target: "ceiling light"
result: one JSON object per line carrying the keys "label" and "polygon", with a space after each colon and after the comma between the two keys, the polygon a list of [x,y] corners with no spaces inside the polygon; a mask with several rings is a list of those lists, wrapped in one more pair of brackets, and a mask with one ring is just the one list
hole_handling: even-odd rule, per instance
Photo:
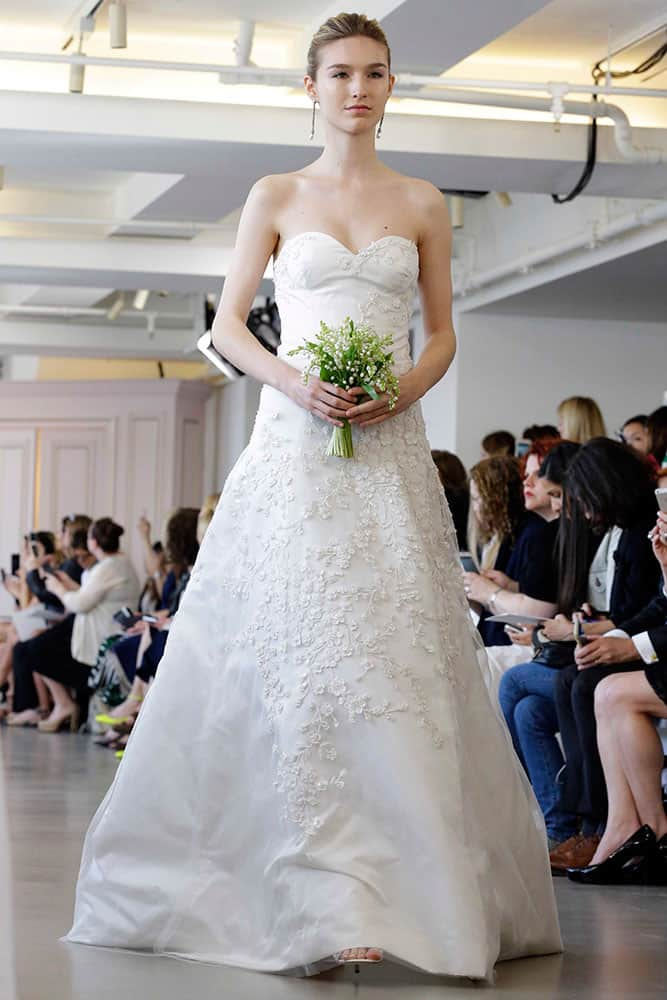
{"label": "ceiling light", "polygon": [[[69,84],[68,88],[70,93],[83,93],[85,76],[85,64],[70,64],[69,75]],[[77,50],[78,54],[82,55],[84,23],[85,19],[82,19]]]}
{"label": "ceiling light", "polygon": [[501,191],[494,192],[496,199],[500,206],[504,208],[510,207],[513,203],[511,197],[508,192]]}
{"label": "ceiling light", "polygon": [[107,312],[107,318],[113,321],[117,319],[124,306],[125,302],[124,292],[120,292],[114,300]]}
{"label": "ceiling light", "polygon": [[453,229],[458,229],[463,228],[464,222],[464,198],[460,195],[452,195],[450,198],[450,205],[451,225]]}
{"label": "ceiling light", "polygon": [[119,0],[113,0],[109,6],[109,24],[110,46],[115,49],[120,48],[127,48],[127,10],[124,2],[119,2]]}
{"label": "ceiling light", "polygon": [[135,309],[139,310],[143,310],[147,303],[150,294],[149,290],[145,289],[141,289],[136,292],[133,303]]}

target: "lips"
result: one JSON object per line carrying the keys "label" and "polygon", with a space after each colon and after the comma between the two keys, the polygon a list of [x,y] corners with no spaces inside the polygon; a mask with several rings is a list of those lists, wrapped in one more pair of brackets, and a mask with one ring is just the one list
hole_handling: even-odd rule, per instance
{"label": "lips", "polygon": [[355,106],[351,106],[345,109],[348,110],[369,110],[371,109],[367,106],[362,105],[359,105]]}

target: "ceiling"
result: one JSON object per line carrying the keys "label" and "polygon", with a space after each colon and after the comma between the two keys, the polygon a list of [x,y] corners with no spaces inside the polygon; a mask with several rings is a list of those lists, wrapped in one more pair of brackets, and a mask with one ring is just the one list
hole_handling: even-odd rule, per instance
{"label": "ceiling", "polygon": [[634,323],[651,322],[664,323],[667,312],[667,241],[630,254],[625,255],[518,294],[509,296],[472,312],[492,314],[581,319],[596,319]]}
{"label": "ceiling", "polygon": [[[191,349],[200,321],[202,295],[219,290],[231,255],[239,212],[251,183],[264,174],[297,169],[318,156],[319,146],[308,141],[309,103],[300,88],[221,85],[215,73],[88,66],[84,95],[67,93],[68,66],[3,60],[0,52],[0,164],[5,170],[0,194],[0,353],[63,353],[75,345],[78,351],[113,356],[129,353],[128,338],[113,331],[136,327],[132,352],[161,357]],[[468,79],[589,83],[591,66],[605,55],[610,38],[613,50],[659,27],[667,18],[663,0],[475,0],[473,18],[467,0],[379,0],[365,4],[366,12],[380,18],[392,44],[392,66],[399,71]],[[580,176],[586,145],[586,120],[565,117],[558,129],[548,114],[404,99],[391,102],[378,150],[384,161],[400,171],[426,178],[441,188],[534,193],[551,204],[550,194],[569,190]],[[339,6],[297,2],[202,0],[133,0],[128,6],[128,49],[110,50],[105,5],[97,15],[95,32],[85,38],[84,51],[91,56],[234,65],[234,43],[242,17],[256,22],[252,59],[258,65],[302,69],[311,32]],[[21,4],[0,4],[0,51],[58,53],[94,0],[26,0]],[[635,166],[618,153],[610,126],[600,131],[598,165],[585,195],[634,201],[667,198],[666,166]],[[630,115],[636,144],[667,150],[667,101],[620,97],[613,99]],[[499,302],[499,309],[536,310],[539,292],[545,291],[544,310],[562,308],[563,297],[555,282]],[[29,313],[25,306],[100,310],[90,316]],[[625,261],[614,280],[636,289],[643,273]],[[587,274],[588,289],[595,287],[600,310],[610,309],[605,279]],[[105,311],[121,291],[126,293],[126,307],[117,320],[107,320]],[[143,313],[131,308],[132,293],[142,287],[153,292]],[[479,235],[465,230],[455,236],[456,247],[467,253]],[[650,80],[650,86],[667,88],[667,73]],[[658,249],[644,251],[660,267]],[[516,226],[519,212],[507,216],[507,226]],[[270,291],[270,271],[260,291]],[[642,292],[642,308],[649,310],[649,298]],[[24,307],[11,313],[1,306]]]}

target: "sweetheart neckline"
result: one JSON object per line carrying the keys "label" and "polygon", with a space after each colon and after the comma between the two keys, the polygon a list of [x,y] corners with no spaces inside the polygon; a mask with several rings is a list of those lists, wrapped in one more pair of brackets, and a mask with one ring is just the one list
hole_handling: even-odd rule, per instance
{"label": "sweetheart neckline", "polygon": [[372,249],[372,248],[386,240],[397,239],[410,244],[418,253],[418,248],[416,243],[413,239],[397,234],[385,234],[357,251],[352,250],[348,246],[331,234],[324,231],[312,230],[308,230],[294,235],[283,241],[283,245],[277,257],[274,257],[274,268],[278,263],[282,256],[286,246],[302,237],[310,235],[318,235],[326,237],[334,242],[353,257],[357,257]]}

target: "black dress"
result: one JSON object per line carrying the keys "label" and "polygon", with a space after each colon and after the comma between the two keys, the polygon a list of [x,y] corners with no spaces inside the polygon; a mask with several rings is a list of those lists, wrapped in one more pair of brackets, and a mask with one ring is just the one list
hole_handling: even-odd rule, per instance
{"label": "black dress", "polygon": [[[556,603],[558,582],[555,558],[555,547],[559,520],[547,521],[535,512],[527,512],[521,523],[514,546],[506,545],[501,546],[494,568],[503,572],[511,579],[518,583],[519,593],[540,601]],[[512,644],[502,624],[486,621],[491,612],[484,612],[478,627],[486,647]]]}

